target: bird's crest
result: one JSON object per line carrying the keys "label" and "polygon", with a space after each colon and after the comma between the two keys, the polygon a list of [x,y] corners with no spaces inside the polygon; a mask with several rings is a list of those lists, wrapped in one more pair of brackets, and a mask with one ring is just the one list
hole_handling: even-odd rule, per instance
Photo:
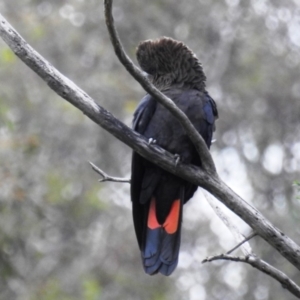
{"label": "bird's crest", "polygon": [[200,90],[204,90],[206,77],[203,71],[201,64],[194,53],[185,45],[181,42],[167,37],[163,37],[155,40],[147,40],[140,43],[137,48],[136,55],[139,64],[144,71],[149,74],[152,82],[155,86],[161,90],[165,90],[174,85],[184,88],[190,88]]}

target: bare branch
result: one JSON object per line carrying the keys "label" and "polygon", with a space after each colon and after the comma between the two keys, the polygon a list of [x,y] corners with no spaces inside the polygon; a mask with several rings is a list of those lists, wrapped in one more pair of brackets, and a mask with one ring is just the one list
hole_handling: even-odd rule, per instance
{"label": "bare branch", "polygon": [[99,180],[99,182],[104,182],[109,181],[113,182],[126,183],[130,183],[130,178],[124,178],[114,177],[110,176],[107,174],[102,170],[94,164],[91,162],[88,163],[92,166],[92,167],[95,172],[102,176],[102,179]]}
{"label": "bare branch", "polygon": [[106,23],[110,36],[113,47],[117,56],[120,61],[124,66],[129,73],[138,81],[143,88],[161,104],[167,108],[178,120],[185,129],[189,137],[195,146],[199,155],[201,158],[202,166],[205,171],[216,176],[216,169],[210,153],[203,139],[183,111],[180,110],[173,101],[166,96],[150,83],[148,79],[144,76],[140,69],[136,67],[132,61],[125,52],[114,25],[114,21],[112,13],[112,0],[105,0],[104,3]]}
{"label": "bare branch", "polygon": [[187,166],[179,162],[177,165],[173,155],[153,143],[149,143],[147,139],[127,126],[116,118],[108,111],[99,105],[88,95],[70,80],[63,75],[29,45],[5,19],[0,15],[0,35],[2,38],[12,50],[23,62],[43,79],[49,86],[55,92],[80,110],[92,120],[115,137],[123,142],[144,157],[150,160],[170,172],[179,176],[187,170],[191,171],[188,180],[193,180],[195,184],[199,184],[198,180],[202,177],[201,184],[207,181],[207,176],[201,169],[191,165]]}
{"label": "bare branch", "polygon": [[202,187],[208,191],[244,220],[247,224],[265,240],[276,249],[300,271],[300,247],[291,239],[275,227],[257,210],[246,202],[236,194],[224,183],[216,176],[209,174],[201,169],[191,165],[185,165],[180,162],[176,165],[173,155],[154,144],[149,145],[146,139],[132,130],[117,119],[109,112],[100,106],[89,96],[71,81],[60,73],[28,44],[4,18],[0,14],[0,35],[17,56],[29,67],[43,79],[56,93],[79,109],[92,120],[131,148],[142,156],[166,170],[190,182]]}
{"label": "bare branch", "polygon": [[[248,244],[247,247],[249,247],[249,251],[246,247],[248,254],[253,254],[251,247],[250,247],[249,243],[247,243],[248,241],[257,235],[257,233],[253,232],[255,233],[252,233],[248,236],[246,237],[238,244],[233,248],[226,252],[226,254],[229,254],[236,250],[236,249],[240,247],[246,243]],[[245,253],[246,251],[244,250],[243,252]]]}
{"label": "bare branch", "polygon": [[283,288],[287,289],[289,291],[298,298],[300,298],[300,287],[286,275],[286,274],[279,270],[275,268],[266,262],[252,255],[250,255],[243,257],[238,257],[225,254],[221,254],[216,256],[208,257],[204,260],[201,262],[204,263],[209,262],[217,260],[227,260],[237,262],[243,262],[248,264],[262,272],[270,276],[276,280],[281,284]]}
{"label": "bare branch", "polygon": [[[112,14],[112,0],[105,0],[104,4],[106,23],[115,52],[120,61],[131,75],[141,84],[144,89],[158,101],[171,111],[178,119],[186,130],[187,133],[197,148],[197,150],[203,161],[206,164],[203,169],[205,170],[208,177],[203,187],[209,191],[234,212],[243,218],[258,234],[271,244],[285,257],[293,260],[296,267],[300,269],[300,249],[298,245],[291,240],[287,241],[293,249],[286,257],[285,249],[282,249],[282,238],[284,234],[279,231],[254,208],[239,197],[224,183],[219,178],[215,171],[215,167],[210,154],[203,140],[183,112],[177,108],[175,104],[156,89],[133,63],[129,58],[123,49],[122,45],[114,25],[114,20]],[[217,196],[215,189],[216,186],[213,184],[210,190],[209,183],[213,180],[221,188],[220,192]],[[238,207],[242,201],[247,207],[247,209],[252,210],[252,215],[245,214],[245,206],[241,207]],[[269,229],[272,227],[276,232],[276,238],[274,239],[275,236],[270,234]],[[233,201],[233,206],[228,205],[233,199],[237,200],[237,196],[240,202]],[[261,222],[257,222],[259,219]],[[261,228],[262,223],[264,224]]]}
{"label": "bare branch", "polygon": [[237,227],[232,221],[226,214],[220,206],[220,204],[212,195],[205,191],[203,191],[205,197],[207,201],[216,214],[225,225],[230,231],[234,237],[238,244],[234,249],[229,251],[233,251],[238,247],[242,245],[241,249],[243,253],[245,256],[251,254],[252,254],[252,250],[250,244],[246,243],[244,235],[243,235]]}

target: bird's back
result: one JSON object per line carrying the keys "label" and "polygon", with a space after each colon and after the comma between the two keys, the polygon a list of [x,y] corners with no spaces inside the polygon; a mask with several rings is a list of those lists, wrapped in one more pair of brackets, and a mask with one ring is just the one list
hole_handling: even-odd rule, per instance
{"label": "bird's back", "polygon": [[[147,125],[141,133],[137,127],[137,131],[144,135],[145,137],[155,139],[157,144],[171,153],[176,154],[180,156],[180,161],[184,163],[192,163],[197,165],[201,162],[197,159],[198,155],[195,153],[195,149],[184,129],[176,118],[165,107],[158,103],[157,102],[152,116]],[[207,93],[201,92],[197,90],[184,90],[176,88],[167,90],[164,94],[174,101],[175,104],[185,113],[197,130],[203,137],[208,147],[210,147],[215,117],[212,100]],[[150,96],[148,94],[146,97],[150,103],[155,100]]]}

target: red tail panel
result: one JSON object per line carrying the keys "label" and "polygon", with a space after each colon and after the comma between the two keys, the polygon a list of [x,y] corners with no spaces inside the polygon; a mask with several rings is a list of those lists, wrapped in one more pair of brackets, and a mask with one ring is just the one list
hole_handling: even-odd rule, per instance
{"label": "red tail panel", "polygon": [[173,203],[169,214],[166,219],[166,220],[163,225],[163,226],[165,230],[168,234],[172,234],[176,232],[178,228],[179,221],[180,215],[181,204],[179,199],[178,199],[173,202]]}
{"label": "red tail panel", "polygon": [[148,217],[148,221],[147,224],[148,228],[153,229],[159,228],[161,225],[158,223],[156,215],[156,199],[153,197],[152,196],[149,211]]}
{"label": "red tail panel", "polygon": [[154,229],[158,228],[162,226],[168,234],[172,234],[176,232],[178,227],[180,215],[180,209],[181,207],[180,200],[178,199],[174,201],[171,207],[171,209],[164,223],[161,225],[158,223],[156,215],[156,198],[152,197],[149,209],[148,220],[147,224],[148,228],[153,229]]}

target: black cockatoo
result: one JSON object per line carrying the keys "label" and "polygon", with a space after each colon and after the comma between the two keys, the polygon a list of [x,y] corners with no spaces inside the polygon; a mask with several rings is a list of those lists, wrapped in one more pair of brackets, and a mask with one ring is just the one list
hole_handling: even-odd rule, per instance
{"label": "black cockatoo", "polygon": [[[131,197],[133,209],[133,221],[145,272],[152,275],[159,272],[167,276],[171,274],[177,266],[179,253],[182,215],[183,206],[193,195],[198,187],[166,171],[133,152],[132,161],[131,190]],[[211,143],[215,120],[218,116],[216,104],[205,89],[205,82],[206,78],[201,65],[194,53],[183,43],[170,38],[165,37],[155,40],[146,40],[138,45],[136,54],[138,62],[143,70],[148,74],[151,81],[159,90],[167,96],[186,114],[205,141],[209,149]],[[155,140],[156,144],[180,158],[179,162],[201,166],[201,160],[185,131],[171,113],[147,93],[140,103],[134,114],[133,129],[149,139]]]}

